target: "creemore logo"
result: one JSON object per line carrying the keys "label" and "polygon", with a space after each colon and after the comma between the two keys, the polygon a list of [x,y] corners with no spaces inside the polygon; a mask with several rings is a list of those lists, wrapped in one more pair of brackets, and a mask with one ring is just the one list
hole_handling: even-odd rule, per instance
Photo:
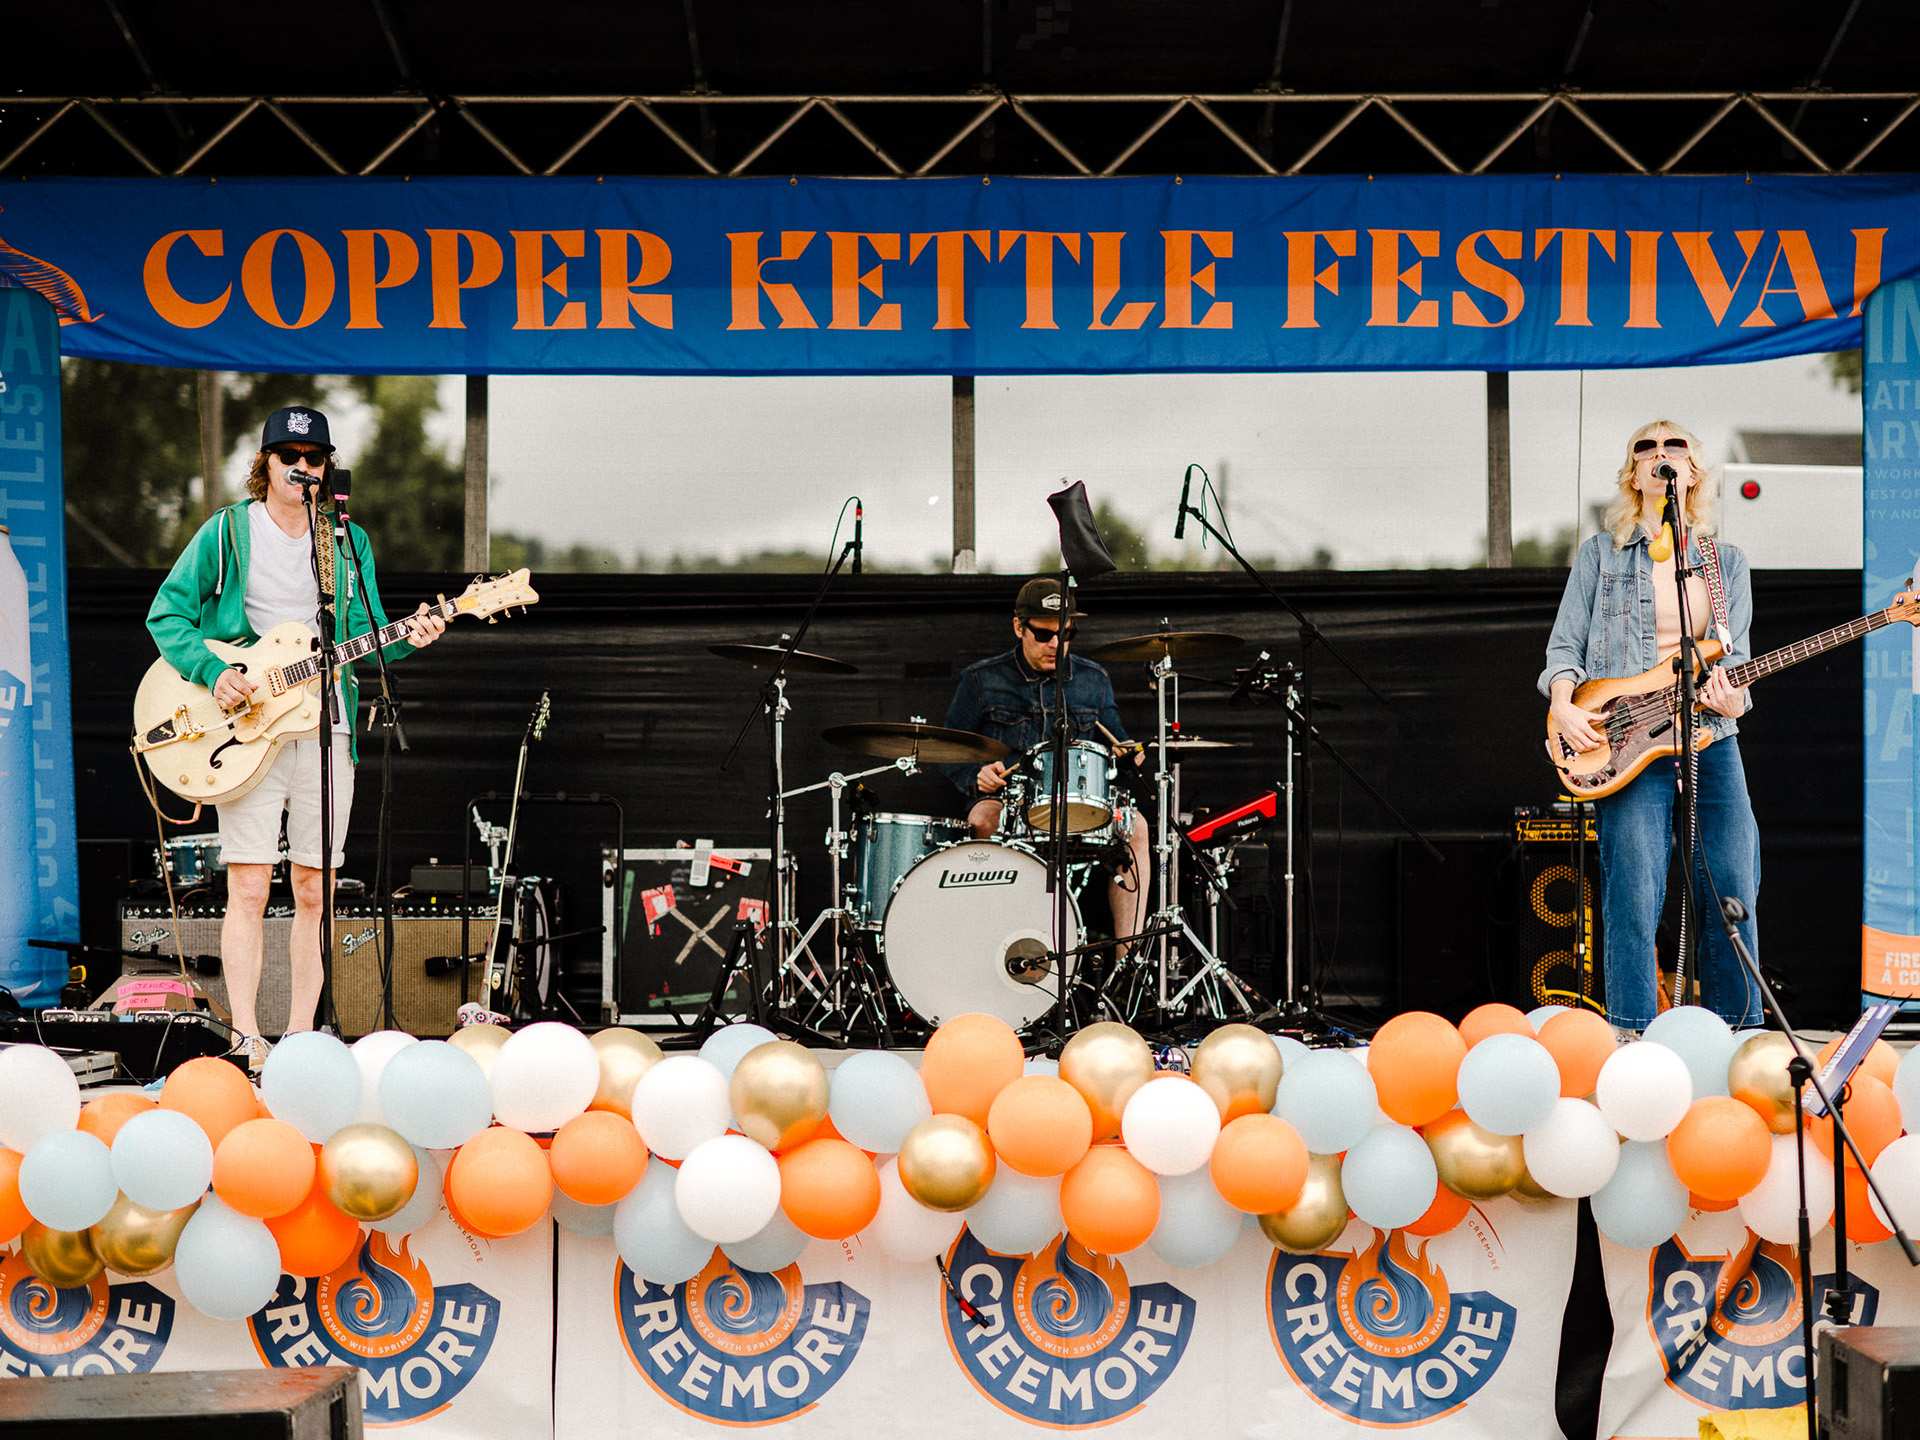
{"label": "creemore logo", "polygon": [[719,1250],[693,1280],[666,1288],[639,1278],[623,1263],[616,1263],[616,1305],[623,1339],[634,1367],[663,1400],[696,1417],[741,1427],[785,1421],[813,1409],[846,1372],[864,1339],[870,1314],[867,1298],[843,1283],[806,1284],[797,1263],[771,1274],[737,1268]]}
{"label": "creemore logo", "polygon": [[[1119,1259],[1093,1256],[1077,1240],[1061,1235],[1035,1256],[1002,1256],[984,1247],[965,1229],[947,1258],[954,1289],[942,1289],[942,1315],[951,1348],[979,1393],[1018,1419],[1050,1427],[1094,1427],[1117,1421],[1139,1409],[1174,1372],[1191,1338],[1195,1309],[1193,1298],[1166,1282],[1133,1287]],[[972,1320],[961,1310],[955,1291],[979,1314]]]}
{"label": "creemore logo", "polygon": [[1368,1426],[1395,1427],[1427,1424],[1459,1409],[1494,1377],[1512,1344],[1516,1311],[1512,1305],[1487,1292],[1451,1293],[1442,1270],[1423,1251],[1412,1254],[1405,1233],[1374,1231],[1374,1241],[1360,1254],[1325,1253],[1298,1256],[1276,1251],[1269,1273],[1269,1320],[1273,1342],[1293,1382],[1324,1407]]}
{"label": "creemore logo", "polygon": [[[1782,1408],[1803,1402],[1806,1384],[1801,1346],[1802,1302],[1795,1248],[1761,1240],[1750,1232],[1739,1254],[1695,1257],[1675,1238],[1659,1246],[1651,1256],[1648,1326],[1659,1349],[1668,1384],[1704,1407],[1732,1409]],[[1877,1312],[1878,1290],[1854,1276],[1853,1312],[1848,1324],[1872,1326]],[[1816,1275],[1814,1303],[1819,1325],[1825,1325],[1824,1300],[1832,1275]]]}
{"label": "creemore logo", "polygon": [[396,1251],[382,1232],[374,1231],[343,1266],[316,1281],[284,1275],[274,1299],[246,1323],[262,1362],[282,1369],[342,1364],[360,1368],[364,1415],[368,1425],[397,1425],[428,1418],[453,1402],[485,1362],[498,1327],[501,1307],[495,1298],[472,1283],[435,1287],[425,1264],[410,1254],[405,1238]]}
{"label": "creemore logo", "polygon": [[17,1253],[0,1262],[0,1377],[98,1375],[150,1372],[163,1353],[172,1331],[175,1300],[145,1281],[110,1285],[104,1275],[83,1286],[57,1289],[33,1274]]}

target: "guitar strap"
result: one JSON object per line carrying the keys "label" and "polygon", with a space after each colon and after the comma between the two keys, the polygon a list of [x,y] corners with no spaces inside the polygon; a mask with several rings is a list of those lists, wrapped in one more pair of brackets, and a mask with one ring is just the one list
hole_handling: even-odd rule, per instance
{"label": "guitar strap", "polygon": [[1703,575],[1708,591],[1716,631],[1725,655],[1731,652],[1732,642],[1729,614],[1716,542],[1708,537],[1700,537],[1699,542],[1704,557]]}

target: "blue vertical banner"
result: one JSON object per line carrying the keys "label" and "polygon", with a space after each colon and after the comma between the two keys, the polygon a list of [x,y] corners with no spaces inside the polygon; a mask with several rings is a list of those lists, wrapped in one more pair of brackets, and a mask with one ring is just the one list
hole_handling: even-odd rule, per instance
{"label": "blue vertical banner", "polygon": [[27,947],[28,938],[73,941],[79,938],[78,879],[61,449],[59,321],[53,308],[35,292],[0,287],[0,982],[24,1007],[41,1008],[56,1003],[69,971],[62,952]]}
{"label": "blue vertical banner", "polygon": [[[1864,647],[1864,729],[1862,990],[1865,1002],[1895,999],[1908,1011],[1920,1011],[1920,864],[1916,857],[1916,814],[1920,812],[1920,768],[1914,761],[1915,712],[1920,703],[1920,628],[1894,624],[1867,637]],[[1920,568],[1920,282],[1905,280],[1882,286],[1866,304],[1862,388],[1865,474],[1863,587],[1865,611],[1885,607],[1898,592],[1912,590]]]}

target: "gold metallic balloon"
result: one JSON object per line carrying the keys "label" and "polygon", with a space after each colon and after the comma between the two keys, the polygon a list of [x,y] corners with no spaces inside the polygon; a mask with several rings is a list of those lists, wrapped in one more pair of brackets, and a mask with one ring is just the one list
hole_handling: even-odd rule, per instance
{"label": "gold metallic balloon", "polygon": [[829,1080],[823,1065],[804,1047],[792,1041],[770,1041],[751,1049],[737,1064],[730,1082],[730,1102],[741,1132],[773,1151],[781,1151],[811,1136],[828,1114]]}
{"label": "gold metallic balloon", "polygon": [[998,1158],[984,1129],[966,1117],[955,1114],[939,1114],[917,1124],[904,1138],[896,1163],[901,1184],[911,1197],[931,1210],[953,1213],[966,1210],[984,1197],[995,1176]]}
{"label": "gold metallic balloon", "polygon": [[589,1109],[609,1111],[630,1119],[632,1096],[639,1080],[663,1056],[660,1047],[650,1038],[635,1029],[606,1028],[590,1037],[599,1062],[599,1084]]}
{"label": "gold metallic balloon", "polygon": [[489,1076],[494,1058],[510,1037],[511,1032],[502,1026],[491,1024],[480,1024],[461,1027],[448,1037],[449,1043],[469,1054],[479,1065],[483,1073]]}
{"label": "gold metallic balloon", "polygon": [[70,1288],[87,1284],[104,1272],[105,1263],[94,1248],[89,1231],[66,1231],[50,1229],[34,1221],[22,1232],[20,1254],[34,1274],[55,1288]]}
{"label": "gold metallic balloon", "polygon": [[1736,1050],[1729,1065],[1728,1077],[1729,1093],[1755,1110],[1774,1134],[1792,1134],[1795,1127],[1794,1092],[1787,1068],[1794,1055],[1792,1044],[1786,1035],[1777,1031],[1768,1031],[1748,1037]]}
{"label": "gold metallic balloon", "polygon": [[1266,1033],[1249,1024],[1237,1023],[1218,1027],[1208,1034],[1192,1054],[1191,1078],[1205,1090],[1220,1110],[1223,1124],[1244,1115],[1270,1112],[1282,1073],[1282,1055]]}
{"label": "gold metallic balloon", "polygon": [[1264,1235],[1276,1247],[1294,1254],[1317,1253],[1335,1240],[1346,1227],[1350,1214],[1340,1180],[1341,1158],[1337,1155],[1310,1155],[1306,1183],[1296,1202],[1284,1211],[1260,1215],[1257,1220]]}
{"label": "gold metallic balloon", "polygon": [[418,1158],[407,1141],[387,1125],[365,1122],[344,1126],[325,1142],[318,1158],[318,1178],[329,1201],[342,1212],[358,1221],[377,1222],[395,1214],[411,1200],[419,1180]]}
{"label": "gold metallic balloon", "polygon": [[1453,1110],[1425,1127],[1422,1133],[1434,1157],[1441,1182],[1457,1194],[1471,1200],[1490,1200],[1513,1192],[1526,1172],[1521,1136],[1498,1136],[1478,1126],[1461,1110]]}
{"label": "gold metallic balloon", "polygon": [[180,1235],[199,1202],[173,1210],[153,1210],[138,1205],[123,1194],[119,1195],[108,1215],[89,1230],[92,1247],[105,1265],[115,1273],[136,1278],[154,1274],[171,1264]]}
{"label": "gold metallic balloon", "polygon": [[1081,1093],[1093,1115],[1093,1141],[1118,1136],[1124,1106],[1136,1090],[1154,1075],[1153,1052],[1144,1039],[1134,1030],[1120,1022],[1098,1022],[1079,1031],[1065,1045],[1059,1059],[1059,1075]]}
{"label": "gold metallic balloon", "polygon": [[1539,1184],[1523,1166],[1522,1177],[1511,1192],[1515,1199],[1536,1202],[1549,1202],[1559,1198],[1542,1188]]}

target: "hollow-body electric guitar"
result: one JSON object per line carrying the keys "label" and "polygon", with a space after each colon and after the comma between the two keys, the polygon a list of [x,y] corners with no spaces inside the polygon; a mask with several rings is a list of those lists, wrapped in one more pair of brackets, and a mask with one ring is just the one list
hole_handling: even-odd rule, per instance
{"label": "hollow-body electric guitar", "polygon": [[[1602,745],[1585,752],[1577,751],[1549,714],[1547,728],[1550,756],[1569,794],[1585,799],[1603,798],[1625,787],[1656,759],[1677,754],[1680,749],[1678,663],[1676,652],[1638,676],[1589,680],[1575,689],[1571,698],[1578,707],[1601,713]],[[1887,609],[1869,614],[1725,670],[1729,682],[1737,688],[1862,637],[1897,620],[1920,624],[1920,600],[1911,592],[1902,592]],[[1707,639],[1698,645],[1702,671],[1724,653],[1718,640]],[[1695,749],[1704,749],[1714,738],[1702,725],[1695,732]]]}
{"label": "hollow-body electric guitar", "polygon": [[[261,781],[282,744],[317,733],[321,704],[319,639],[304,622],[292,621],[275,627],[251,645],[207,640],[206,647],[253,682],[256,688],[248,704],[231,712],[222,709],[208,688],[183,679],[165,658],[155,661],[142,680],[134,701],[132,745],[162,786],[189,801],[216,805],[243,796]],[[487,618],[538,602],[527,568],[489,578],[479,576],[456,598],[439,597],[429,611],[449,620],[465,615]],[[408,617],[334,645],[333,656],[340,666],[405,637]]]}

